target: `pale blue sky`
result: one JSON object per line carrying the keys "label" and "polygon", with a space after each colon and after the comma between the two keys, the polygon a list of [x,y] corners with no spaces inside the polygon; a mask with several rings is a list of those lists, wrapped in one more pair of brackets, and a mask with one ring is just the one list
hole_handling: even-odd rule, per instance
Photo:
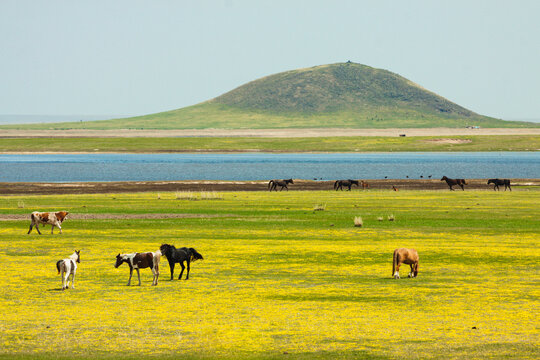
{"label": "pale blue sky", "polygon": [[54,1],[0,0],[0,114],[92,115],[96,114],[127,115],[146,114],[188,106],[217,96],[249,81],[282,71],[350,60],[395,72],[459,104],[479,113],[505,119],[540,119],[540,1],[383,1],[294,1],[290,0],[140,1]]}

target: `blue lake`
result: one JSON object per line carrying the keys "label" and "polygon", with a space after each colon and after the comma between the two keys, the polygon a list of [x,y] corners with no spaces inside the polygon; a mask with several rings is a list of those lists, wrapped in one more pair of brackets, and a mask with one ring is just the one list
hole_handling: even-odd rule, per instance
{"label": "blue lake", "polygon": [[461,178],[540,178],[540,152],[475,152],[473,153],[368,153],[356,154],[344,153],[306,154],[288,153],[284,154],[264,153],[218,154],[77,154],[45,155],[0,155],[0,182],[68,182],[91,181],[136,181],[209,180],[265,180],[273,178],[290,178],[332,180],[343,178],[374,179],[392,178],[397,179],[428,177],[439,178],[443,175]]}

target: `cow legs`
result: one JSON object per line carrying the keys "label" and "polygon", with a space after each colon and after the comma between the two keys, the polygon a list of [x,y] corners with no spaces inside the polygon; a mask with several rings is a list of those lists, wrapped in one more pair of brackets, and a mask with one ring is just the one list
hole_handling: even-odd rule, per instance
{"label": "cow legs", "polygon": [[39,223],[36,223],[35,226],[36,231],[37,229],[38,234],[42,235],[41,234],[41,233],[39,229]]}
{"label": "cow legs", "polygon": [[29,230],[27,234],[30,234],[32,230],[33,226],[33,224],[31,224],[29,228]]}

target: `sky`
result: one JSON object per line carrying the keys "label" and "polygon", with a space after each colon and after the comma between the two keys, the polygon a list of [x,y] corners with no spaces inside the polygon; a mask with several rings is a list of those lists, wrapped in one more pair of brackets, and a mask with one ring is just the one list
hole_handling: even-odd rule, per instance
{"label": "sky", "polygon": [[374,0],[370,1],[218,0],[211,1],[123,0],[59,1],[0,0],[0,114],[65,116],[72,115],[107,117],[141,115],[185,107],[210,99],[252,80],[279,72],[325,64],[350,61],[395,72],[456,103],[481,114],[504,119],[540,119],[540,1],[474,1],[398,1]]}

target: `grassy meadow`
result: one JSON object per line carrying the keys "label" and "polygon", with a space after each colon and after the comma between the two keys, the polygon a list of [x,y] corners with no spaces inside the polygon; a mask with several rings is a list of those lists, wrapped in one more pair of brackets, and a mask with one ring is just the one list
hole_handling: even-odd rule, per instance
{"label": "grassy meadow", "polygon": [[[286,193],[228,192],[205,196],[198,194],[153,193],[55,196],[12,196],[0,198],[0,260],[3,270],[0,277],[0,359],[74,359],[139,359],[141,354],[149,358],[222,359],[355,359],[372,358],[447,359],[451,358],[530,359],[539,358],[540,260],[539,189],[523,188],[508,192],[478,191],[414,191],[290,192]],[[126,264],[115,270],[114,259],[119,252],[154,251],[163,243],[194,247],[206,258],[192,264],[190,279],[170,281],[167,260],[162,258],[159,286],[151,287],[151,270],[141,270],[142,286],[126,286],[129,271]],[[8,220],[14,214],[28,214],[32,211],[66,210],[74,214],[64,222],[62,235],[50,233],[50,227],[26,236],[29,220]],[[415,247],[420,254],[419,278],[407,279],[408,266],[402,267],[400,280],[391,279],[392,251],[398,247]],[[76,248],[82,251],[74,290],[61,291],[60,276],[56,274],[55,262],[70,255]],[[362,217],[364,227],[354,227],[353,218]]]}
{"label": "grassy meadow", "polygon": [[540,135],[465,135],[451,137],[456,143],[442,141],[440,136],[389,137],[381,136],[351,137],[327,137],[281,138],[237,137],[195,137],[141,138],[21,138],[3,139],[0,143],[0,152],[4,153],[17,152],[41,152],[45,150],[55,152],[128,152],[132,153],[149,152],[184,152],[207,151],[239,152],[243,151],[284,152],[402,152],[406,151],[417,152],[484,151],[536,151],[540,149]]}

